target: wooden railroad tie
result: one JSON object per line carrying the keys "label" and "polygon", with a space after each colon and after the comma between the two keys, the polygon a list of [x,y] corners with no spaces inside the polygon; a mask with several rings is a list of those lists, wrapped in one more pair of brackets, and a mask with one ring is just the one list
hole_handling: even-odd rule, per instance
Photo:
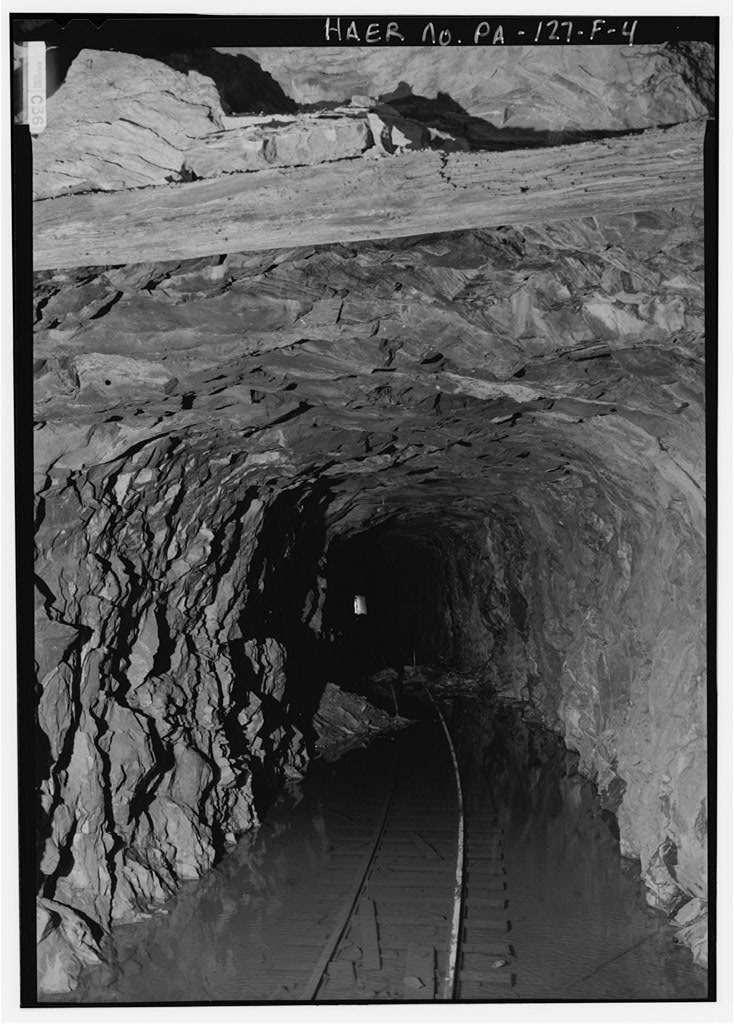
{"label": "wooden railroad tie", "polygon": [[364,967],[368,970],[377,971],[381,970],[381,961],[377,927],[375,905],[372,899],[363,898],[359,905],[359,920],[362,945]]}
{"label": "wooden railroad tie", "polygon": [[435,1000],[435,951],[433,947],[410,945],[407,951],[405,974],[403,981],[404,998],[411,1000]]}

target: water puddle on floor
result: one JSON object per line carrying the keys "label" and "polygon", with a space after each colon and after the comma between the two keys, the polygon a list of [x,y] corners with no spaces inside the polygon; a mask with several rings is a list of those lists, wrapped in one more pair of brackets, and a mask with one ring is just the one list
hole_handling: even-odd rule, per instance
{"label": "water puddle on floor", "polygon": [[[58,1001],[81,1003],[233,1002],[298,1001],[376,827],[398,751],[412,757],[417,743],[441,743],[439,732],[421,726],[346,756],[336,764],[313,763],[304,782],[277,800],[254,835],[245,837],[205,877],[185,885],[163,913],[113,930],[109,965],[86,970],[76,991]],[[689,951],[673,944],[673,933],[665,917],[647,907],[637,865],[618,856],[618,845],[589,784],[571,769],[561,741],[546,732],[525,724],[515,710],[499,708],[492,700],[467,696],[447,704],[468,802],[477,807],[493,805],[504,830],[509,906],[517,982],[508,999],[698,999],[706,997],[706,972],[694,966]]]}
{"label": "water puddle on floor", "polygon": [[191,1001],[297,1001],[331,931],[335,914],[355,873],[360,851],[368,845],[384,802],[395,760],[394,743],[386,740],[347,755],[335,765],[313,762],[305,779],[283,794],[269,810],[260,828],[251,836],[245,836],[202,879],[185,884],[163,912],[141,922],[115,926],[108,949],[109,965],[85,970],[77,990],[63,997],[63,1001],[87,1003],[145,1003]]}
{"label": "water puddle on floor", "polygon": [[503,828],[512,943],[517,957],[513,967],[518,976],[512,999],[608,999],[643,1000],[706,999],[707,972],[694,964],[689,950],[673,942],[674,933],[665,915],[647,906],[638,862],[622,858],[610,816],[602,811],[593,786],[575,771],[575,759],[556,736],[523,720],[517,709],[499,706],[490,698],[468,697],[455,700],[451,722],[467,803],[493,804]]}

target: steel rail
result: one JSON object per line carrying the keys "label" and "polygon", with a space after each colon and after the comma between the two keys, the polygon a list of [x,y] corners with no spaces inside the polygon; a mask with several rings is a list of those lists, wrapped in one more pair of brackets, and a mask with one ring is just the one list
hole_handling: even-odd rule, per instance
{"label": "steel rail", "polygon": [[356,874],[355,881],[339,912],[333,929],[323,948],[318,961],[304,988],[302,997],[304,1001],[314,1001],[323,980],[327,968],[353,914],[356,902],[365,884],[366,879],[373,862],[386,825],[388,814],[394,794],[397,776],[397,758],[396,756],[392,778],[386,798],[380,812],[378,824],[371,838],[368,850]]}
{"label": "steel rail", "polygon": [[[385,830],[396,787],[398,772],[396,757],[390,786],[378,818],[378,823],[371,838],[364,858],[355,874],[354,882],[339,911],[333,929],[303,990],[302,1001],[315,1001],[327,970],[352,918],[359,897],[364,888],[373,865]],[[458,761],[446,720],[436,701],[423,682],[423,688],[434,709],[445,735],[454,770],[458,809],[457,852],[453,896],[453,907],[449,936],[447,963],[442,986],[442,998],[449,1001],[456,999],[461,920],[464,894],[465,842],[464,804]]]}
{"label": "steel rail", "polygon": [[464,802],[458,761],[446,720],[437,703],[425,684],[421,683],[439,718],[446,737],[453,764],[457,794],[459,820],[458,827],[456,870],[454,888],[454,900],[449,942],[449,949],[444,984],[444,1000],[455,1000],[462,908],[464,893],[464,866],[465,856],[464,827]]}

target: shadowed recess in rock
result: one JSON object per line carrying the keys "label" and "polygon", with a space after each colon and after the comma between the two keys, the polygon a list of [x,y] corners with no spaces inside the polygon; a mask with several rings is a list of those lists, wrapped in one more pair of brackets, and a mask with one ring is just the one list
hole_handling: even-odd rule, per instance
{"label": "shadowed recess in rock", "polygon": [[[184,72],[195,71],[214,81],[225,113],[294,113],[298,106],[283,91],[277,82],[252,59],[244,55],[231,55],[209,48],[155,51],[142,44],[136,49],[125,48],[125,52],[134,53],[147,59],[161,62],[178,71]],[[47,96],[51,96],[63,85],[68,70],[80,52],[80,48],[71,46],[52,46],[47,51],[46,61],[47,73]]]}

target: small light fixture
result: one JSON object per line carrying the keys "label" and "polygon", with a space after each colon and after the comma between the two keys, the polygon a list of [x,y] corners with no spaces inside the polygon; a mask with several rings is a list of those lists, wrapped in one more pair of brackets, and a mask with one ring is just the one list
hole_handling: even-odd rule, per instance
{"label": "small light fixture", "polygon": [[353,607],[355,616],[367,615],[367,607],[366,596],[357,593],[354,597]]}

